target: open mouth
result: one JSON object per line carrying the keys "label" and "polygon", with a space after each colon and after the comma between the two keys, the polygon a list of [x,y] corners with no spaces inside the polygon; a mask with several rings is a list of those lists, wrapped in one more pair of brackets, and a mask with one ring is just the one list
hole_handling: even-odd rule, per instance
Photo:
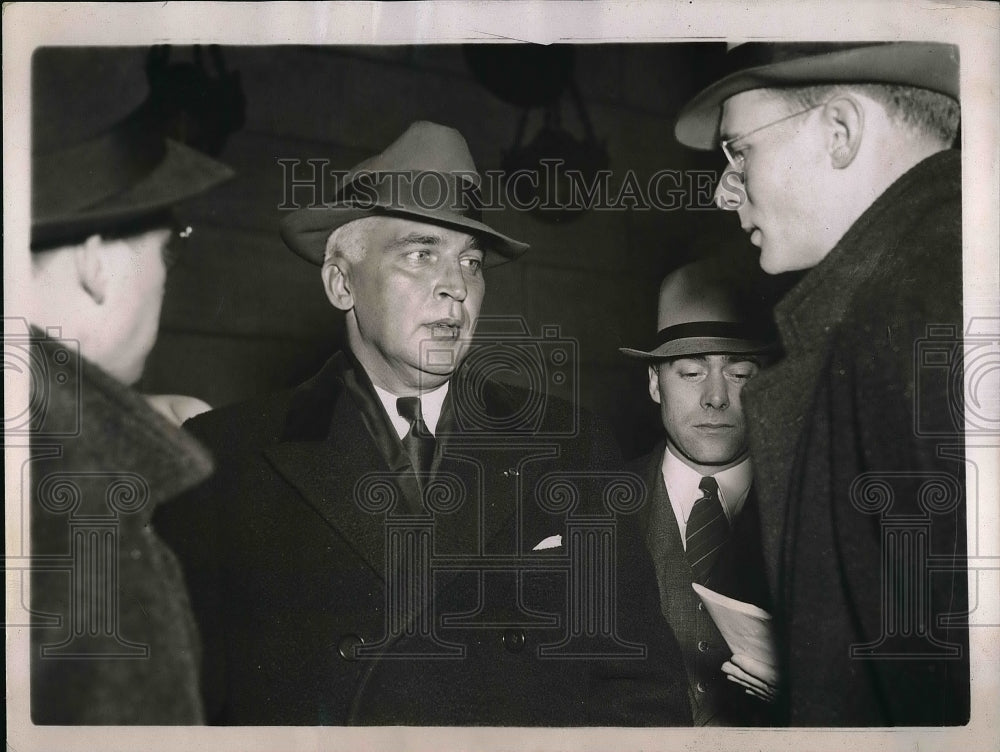
{"label": "open mouth", "polygon": [[753,245],[760,247],[762,236],[761,231],[753,225],[741,224],[741,229],[750,236],[750,240]]}
{"label": "open mouth", "polygon": [[431,322],[425,325],[429,329],[433,339],[450,340],[457,340],[461,333],[461,327],[457,321],[446,320]]}

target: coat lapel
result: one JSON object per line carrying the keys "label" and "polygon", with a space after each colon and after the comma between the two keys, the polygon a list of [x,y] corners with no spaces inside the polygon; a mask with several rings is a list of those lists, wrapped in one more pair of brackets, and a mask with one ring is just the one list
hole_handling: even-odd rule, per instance
{"label": "coat lapel", "polygon": [[[385,577],[385,543],[387,515],[406,513],[401,497],[395,508],[373,512],[364,510],[365,496],[373,507],[379,490],[362,483],[366,476],[391,479],[406,471],[405,458],[399,451],[386,453],[385,441],[379,441],[381,414],[365,416],[365,410],[376,412],[372,407],[358,404],[357,386],[345,385],[344,372],[353,366],[344,354],[339,354],[313,379],[293,394],[282,439],[263,454],[283,477],[384,581]],[[514,553],[508,543],[516,520],[521,474],[512,473],[525,450],[484,431],[471,430],[476,440],[469,441],[468,425],[458,432],[447,405],[441,421],[447,435],[440,448],[439,475],[458,495],[454,511],[433,512],[436,553],[475,555],[501,552]],[[490,384],[484,389],[485,418],[491,422],[510,414],[502,389]],[[444,572],[435,578],[435,590],[454,577],[454,573]],[[394,485],[392,493],[399,495],[400,488]],[[452,389],[462,388],[453,382]]]}
{"label": "coat lapel", "polygon": [[303,499],[320,515],[381,578],[385,578],[385,525],[386,511],[366,510],[363,502],[368,501],[370,507],[378,507],[378,490],[359,482],[372,473],[388,477],[394,474],[367,426],[360,409],[345,387],[342,375],[346,359],[342,354],[334,357],[316,377],[301,387],[292,398],[282,439],[264,452],[266,458]]}

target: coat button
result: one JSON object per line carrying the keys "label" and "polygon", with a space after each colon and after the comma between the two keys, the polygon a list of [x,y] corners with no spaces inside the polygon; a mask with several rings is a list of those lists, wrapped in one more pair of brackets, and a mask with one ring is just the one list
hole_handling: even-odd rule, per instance
{"label": "coat button", "polygon": [[503,471],[503,476],[507,478],[518,477],[520,472],[515,468],[509,468]]}
{"label": "coat button", "polygon": [[700,640],[697,645],[699,651],[703,653],[708,651],[709,645],[705,640]]}
{"label": "coat button", "polygon": [[702,613],[705,609],[704,604],[700,601],[697,605],[697,610]]}
{"label": "coat button", "polygon": [[350,661],[354,661],[358,659],[355,653],[356,648],[364,644],[364,640],[360,636],[353,634],[349,634],[342,637],[338,645],[338,653],[344,659]]}
{"label": "coat button", "polygon": [[514,653],[519,652],[524,648],[526,637],[524,631],[520,629],[507,629],[502,634],[502,642],[507,651]]}
{"label": "coat button", "polygon": [[706,692],[706,688],[703,682],[700,681],[696,683],[696,689],[698,693],[704,693]]}

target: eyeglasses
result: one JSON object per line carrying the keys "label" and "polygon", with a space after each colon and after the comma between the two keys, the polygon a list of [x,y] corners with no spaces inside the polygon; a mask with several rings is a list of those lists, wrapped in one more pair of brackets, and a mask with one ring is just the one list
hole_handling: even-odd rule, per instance
{"label": "eyeglasses", "polygon": [[816,109],[826,106],[827,102],[824,102],[786,116],[742,134],[729,139],[722,140],[720,143],[721,148],[732,168],[737,172],[741,174],[745,172],[745,155],[731,150],[733,144],[761,131],[787,121]]}
{"label": "eyeglasses", "polygon": [[173,218],[170,224],[171,233],[167,243],[165,244],[163,252],[165,266],[169,269],[173,267],[177,262],[184,248],[189,244],[194,231],[193,227],[182,223]]}

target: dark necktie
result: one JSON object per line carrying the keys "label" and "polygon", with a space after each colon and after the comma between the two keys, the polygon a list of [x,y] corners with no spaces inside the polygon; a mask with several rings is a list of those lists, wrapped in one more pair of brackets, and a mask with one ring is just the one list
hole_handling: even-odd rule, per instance
{"label": "dark necktie", "polygon": [[729,525],[721,504],[718,491],[718,485],[714,478],[707,476],[702,478],[699,485],[702,495],[695,503],[689,516],[686,528],[686,554],[696,582],[708,586],[711,572],[719,552],[729,537]]}
{"label": "dark necktie", "polygon": [[402,444],[410,461],[411,466],[417,475],[418,483],[422,489],[425,484],[426,474],[430,473],[434,454],[435,440],[423,420],[419,397],[405,397],[397,399],[397,412],[410,423],[409,430],[402,440]]}

